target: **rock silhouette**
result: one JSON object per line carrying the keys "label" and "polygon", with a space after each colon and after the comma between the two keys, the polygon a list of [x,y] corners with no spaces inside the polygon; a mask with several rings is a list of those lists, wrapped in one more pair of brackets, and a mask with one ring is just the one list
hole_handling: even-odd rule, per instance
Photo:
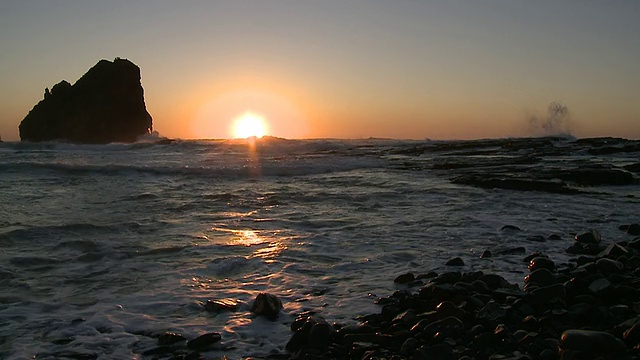
{"label": "rock silhouette", "polygon": [[75,143],[83,143],[98,144],[116,142],[134,142],[140,135],[149,134],[152,130],[152,118],[146,109],[143,90],[140,81],[140,68],[129,60],[117,58],[112,62],[102,59],[73,85],[64,80],[53,86],[50,91],[45,89],[44,97],[28,114],[22,121],[19,127],[21,140],[34,142],[49,141],[65,141]]}

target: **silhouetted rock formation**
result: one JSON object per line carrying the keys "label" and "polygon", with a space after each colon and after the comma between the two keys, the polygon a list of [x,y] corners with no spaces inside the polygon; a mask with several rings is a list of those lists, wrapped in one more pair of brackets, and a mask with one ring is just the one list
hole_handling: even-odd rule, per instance
{"label": "silhouetted rock formation", "polygon": [[117,58],[112,62],[102,59],[73,85],[64,80],[54,86],[51,90],[45,88],[44,99],[37,104],[22,121],[19,127],[21,141],[34,141],[32,142],[59,140],[77,143],[89,143],[134,142],[140,135],[152,133],[152,119],[145,106],[143,91],[140,81],[140,69],[129,60]]}

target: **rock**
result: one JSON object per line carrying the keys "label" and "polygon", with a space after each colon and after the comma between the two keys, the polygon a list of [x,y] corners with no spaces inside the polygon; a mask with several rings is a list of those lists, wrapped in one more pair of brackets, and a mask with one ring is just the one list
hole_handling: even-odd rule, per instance
{"label": "rock", "polygon": [[634,223],[635,224],[626,225],[622,225],[618,228],[623,231],[624,231],[628,234],[633,236],[637,236],[640,235],[640,224]]}
{"label": "rock", "polygon": [[182,335],[175,333],[171,332],[167,332],[163,334],[158,338],[158,345],[160,346],[171,345],[180,342],[186,341],[186,338]]}
{"label": "rock", "polygon": [[528,269],[533,272],[539,269],[546,269],[550,271],[555,271],[556,267],[554,262],[551,260],[545,257],[536,257],[531,260],[529,264]]}
{"label": "rock", "polygon": [[596,331],[572,329],[573,330],[567,330],[562,333],[559,345],[559,351],[563,359],[594,359],[600,357],[607,359],[618,359],[624,356],[627,351],[625,344],[619,339],[609,333]]}
{"label": "rock", "polygon": [[514,225],[503,225],[500,230],[503,231],[514,231],[521,232],[522,230],[518,227]]}
{"label": "rock", "polygon": [[640,321],[624,332],[623,337],[624,341],[629,347],[633,348],[637,348],[640,343]]}
{"label": "rock", "polygon": [[271,320],[275,320],[283,306],[281,300],[275,296],[271,294],[265,293],[259,293],[253,303],[251,308],[251,312],[259,316],[264,316]]}
{"label": "rock", "polygon": [[408,273],[397,276],[394,280],[394,283],[405,284],[413,282],[415,280],[415,276],[413,273],[409,272]]}
{"label": "rock", "polygon": [[599,271],[605,275],[610,275],[615,273],[619,273],[623,270],[624,266],[621,262],[614,260],[606,258],[601,258],[596,261],[596,265]]}
{"label": "rock", "polygon": [[113,62],[102,59],[73,85],[63,80],[52,88],[51,92],[45,92],[45,98],[35,105],[22,121],[19,127],[21,140],[34,142],[47,141],[65,141],[75,143],[88,143],[99,144],[115,142],[135,142],[138,137],[152,132],[152,119],[145,106],[143,91],[140,81],[140,69],[129,60],[116,58]]}
{"label": "rock", "polygon": [[214,300],[207,300],[207,303],[205,305],[205,311],[211,312],[218,313],[225,310],[228,311],[236,311],[238,307],[238,302],[233,299],[216,299]]}
{"label": "rock", "polygon": [[187,342],[187,346],[189,349],[198,350],[205,349],[210,346],[220,341],[222,336],[218,333],[207,333],[198,337]]}
{"label": "rock", "polygon": [[460,257],[456,257],[447,261],[445,265],[448,266],[464,266],[464,262]]}
{"label": "rock", "polygon": [[531,272],[529,275],[525,276],[524,280],[525,284],[530,285],[534,285],[545,286],[550,284],[555,281],[555,277],[552,272],[545,268],[541,268]]}
{"label": "rock", "polygon": [[575,237],[575,241],[579,243],[588,244],[593,244],[597,245],[601,242],[601,238],[600,233],[596,230],[590,230],[577,234]]}
{"label": "rock", "polygon": [[481,259],[490,258],[492,257],[492,252],[489,250],[485,250],[481,255],[480,257]]}
{"label": "rock", "polygon": [[400,349],[399,354],[407,357],[412,355],[414,351],[418,348],[419,344],[418,340],[414,338],[409,338],[405,340]]}

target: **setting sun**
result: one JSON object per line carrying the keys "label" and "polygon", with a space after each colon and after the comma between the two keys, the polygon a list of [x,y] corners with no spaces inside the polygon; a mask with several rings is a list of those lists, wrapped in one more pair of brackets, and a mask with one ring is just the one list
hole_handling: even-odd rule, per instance
{"label": "setting sun", "polygon": [[236,138],[243,138],[254,137],[260,138],[267,134],[267,124],[264,118],[256,113],[246,112],[240,116],[234,121],[233,130],[233,136]]}

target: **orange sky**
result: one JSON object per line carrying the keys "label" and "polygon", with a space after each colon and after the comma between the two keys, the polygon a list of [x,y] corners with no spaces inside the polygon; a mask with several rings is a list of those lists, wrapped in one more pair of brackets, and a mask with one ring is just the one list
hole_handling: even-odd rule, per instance
{"label": "orange sky", "polygon": [[564,103],[570,109],[565,128],[577,137],[606,136],[640,138],[640,81],[639,2],[566,1],[454,3],[447,1],[404,2],[400,4],[381,1],[265,2],[244,1],[224,2],[177,2],[137,1],[87,2],[63,0],[54,3],[29,1],[0,3],[0,79],[0,135],[6,140],[18,140],[18,124],[43,95],[43,90],[64,79],[73,83],[100,59],[127,58],[140,66],[148,110],[154,118],[154,128],[165,136],[179,138],[229,138],[233,120],[246,112],[258,113],[269,122],[270,135],[291,138],[360,138],[365,137],[455,139],[540,135],[528,123],[530,116],[544,116],[547,105],[554,100]]}

